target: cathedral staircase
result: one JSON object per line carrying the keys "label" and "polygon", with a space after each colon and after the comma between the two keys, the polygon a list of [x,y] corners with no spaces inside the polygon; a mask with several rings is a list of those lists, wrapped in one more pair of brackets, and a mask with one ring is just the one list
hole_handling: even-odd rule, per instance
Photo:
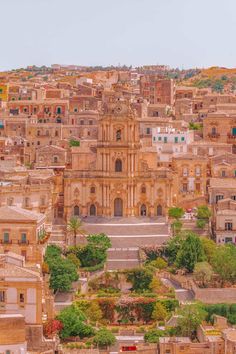
{"label": "cathedral staircase", "polygon": [[65,245],[66,237],[66,225],[62,224],[53,224],[52,226],[51,235],[48,243],[51,244],[60,246],[64,246]]}
{"label": "cathedral staircase", "polygon": [[114,270],[125,269],[134,268],[140,265],[139,256],[139,248],[110,248],[108,251],[108,257],[106,265],[106,269],[109,270]]}

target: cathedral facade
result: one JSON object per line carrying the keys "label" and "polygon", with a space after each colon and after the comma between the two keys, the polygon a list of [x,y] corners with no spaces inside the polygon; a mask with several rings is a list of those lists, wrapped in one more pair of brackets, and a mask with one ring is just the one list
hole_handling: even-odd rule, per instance
{"label": "cathedral facade", "polygon": [[145,148],[140,137],[140,121],[128,101],[118,97],[113,97],[104,104],[98,120],[98,140],[81,140],[80,146],[72,148],[72,169],[66,171],[64,177],[64,215],[67,220],[73,215],[81,217],[91,216],[112,217],[147,216],[151,217],[165,215],[167,209],[173,204],[174,196],[172,171],[168,168],[158,167],[156,149],[152,147]]}

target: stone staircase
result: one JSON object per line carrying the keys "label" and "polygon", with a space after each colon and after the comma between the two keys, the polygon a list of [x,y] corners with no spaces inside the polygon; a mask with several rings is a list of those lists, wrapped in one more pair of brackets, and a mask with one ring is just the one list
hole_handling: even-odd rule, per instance
{"label": "stone staircase", "polygon": [[140,265],[139,254],[139,248],[132,247],[134,248],[110,248],[108,251],[106,267],[107,271],[108,270],[127,269],[134,268]]}
{"label": "stone staircase", "polygon": [[54,224],[52,226],[51,235],[49,239],[49,244],[55,244],[53,245],[63,246],[65,245],[66,235],[66,225],[62,225]]}

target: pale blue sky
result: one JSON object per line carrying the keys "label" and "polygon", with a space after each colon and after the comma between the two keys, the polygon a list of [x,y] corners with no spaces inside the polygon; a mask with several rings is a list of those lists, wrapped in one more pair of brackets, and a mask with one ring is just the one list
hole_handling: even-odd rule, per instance
{"label": "pale blue sky", "polygon": [[236,0],[0,0],[0,22],[1,26],[0,45],[0,70],[9,69],[31,65],[49,65],[53,63],[87,65],[112,65],[124,64],[136,66],[146,64],[167,64],[173,67],[198,67],[218,65],[231,67],[236,66]]}

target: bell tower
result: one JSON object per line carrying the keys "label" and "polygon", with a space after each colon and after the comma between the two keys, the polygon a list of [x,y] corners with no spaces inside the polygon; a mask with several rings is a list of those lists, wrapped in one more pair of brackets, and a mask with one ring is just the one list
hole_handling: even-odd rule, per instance
{"label": "bell tower", "polygon": [[[135,115],[135,111],[131,109],[129,101],[121,97],[117,97],[111,96],[107,102],[103,104],[102,111],[100,115],[97,151],[97,170],[101,172],[102,179],[103,207],[105,215],[126,216],[133,215],[134,211],[134,194],[135,178],[138,172],[138,153],[140,148],[139,129],[139,125]],[[111,189],[117,189],[116,185],[120,185],[120,190],[114,191],[112,196]],[[124,197],[123,193],[122,190],[126,191]]]}

